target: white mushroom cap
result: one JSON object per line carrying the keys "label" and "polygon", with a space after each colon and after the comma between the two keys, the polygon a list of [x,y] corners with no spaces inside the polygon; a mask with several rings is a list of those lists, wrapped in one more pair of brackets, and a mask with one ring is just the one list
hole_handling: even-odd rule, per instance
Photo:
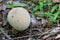
{"label": "white mushroom cap", "polygon": [[23,8],[19,7],[15,8],[13,8],[8,14],[7,18],[10,25],[17,30],[22,31],[28,28],[30,24],[30,16],[27,10]]}

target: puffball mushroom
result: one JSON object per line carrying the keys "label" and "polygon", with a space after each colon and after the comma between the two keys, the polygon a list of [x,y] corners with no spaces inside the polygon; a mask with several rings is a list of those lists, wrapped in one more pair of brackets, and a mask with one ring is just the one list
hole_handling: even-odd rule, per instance
{"label": "puffball mushroom", "polygon": [[8,14],[7,19],[10,25],[17,30],[22,31],[28,28],[30,24],[30,15],[26,9],[19,7],[15,8],[12,8],[10,12]]}

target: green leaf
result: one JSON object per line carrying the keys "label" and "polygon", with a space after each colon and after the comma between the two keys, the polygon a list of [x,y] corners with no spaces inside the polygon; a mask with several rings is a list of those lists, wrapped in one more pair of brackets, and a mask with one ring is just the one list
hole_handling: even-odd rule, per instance
{"label": "green leaf", "polygon": [[48,12],[50,11],[48,11],[44,13],[46,14],[44,15],[47,15],[49,18],[52,14]]}
{"label": "green leaf", "polygon": [[44,6],[44,3],[43,2],[39,2],[40,10],[42,10]]}
{"label": "green leaf", "polygon": [[60,11],[56,12],[53,16],[54,17],[50,17],[52,22],[56,22],[57,21],[56,18],[57,20],[59,13],[60,15]]}
{"label": "green leaf", "polygon": [[36,11],[35,16],[40,17],[44,17],[44,14],[41,12],[37,12]]}
{"label": "green leaf", "polygon": [[34,12],[40,9],[39,5],[37,5],[34,9],[33,7],[33,12]]}
{"label": "green leaf", "polygon": [[56,10],[58,6],[56,5],[52,7],[51,12],[52,13]]}
{"label": "green leaf", "polygon": [[25,4],[20,3],[18,4],[10,4],[9,7],[12,8],[20,6],[22,7],[27,5]]}
{"label": "green leaf", "polygon": [[56,18],[57,20],[59,13],[60,15],[60,11],[59,11],[55,13],[53,18],[52,21],[56,21]]}

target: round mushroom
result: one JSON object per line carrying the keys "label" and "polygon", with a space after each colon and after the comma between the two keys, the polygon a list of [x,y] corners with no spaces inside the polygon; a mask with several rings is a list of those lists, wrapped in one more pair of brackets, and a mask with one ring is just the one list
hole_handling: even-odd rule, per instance
{"label": "round mushroom", "polygon": [[15,8],[13,8],[8,14],[7,19],[10,25],[17,30],[22,31],[28,28],[30,24],[30,15],[26,9],[19,7]]}

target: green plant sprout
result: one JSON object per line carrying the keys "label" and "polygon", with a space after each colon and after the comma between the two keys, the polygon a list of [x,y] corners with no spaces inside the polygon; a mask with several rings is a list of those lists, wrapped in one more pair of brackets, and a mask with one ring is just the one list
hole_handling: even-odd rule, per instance
{"label": "green plant sprout", "polygon": [[42,1],[44,0],[39,0],[38,4],[35,8],[34,7],[32,11],[34,12],[38,10],[42,10],[44,6],[49,5],[46,3],[52,3],[51,0],[50,1],[46,0],[46,2]]}
{"label": "green plant sprout", "polygon": [[34,12],[38,10],[42,10],[44,6],[44,4],[42,0],[39,0],[39,1],[38,5],[34,8],[33,9],[32,11]]}
{"label": "green plant sprout", "polygon": [[[59,6],[55,5],[55,7],[54,5],[50,11],[49,10],[45,11],[43,15],[42,13],[44,12],[37,13],[36,12],[35,16],[42,17],[44,16],[45,13],[45,15],[49,17],[49,18],[52,22],[56,22],[58,17],[59,17],[60,11],[57,11],[57,12],[53,14],[54,11],[59,7],[60,8]],[[45,6],[49,4],[46,4],[49,3],[49,1],[47,0],[45,1],[47,2],[45,5],[44,2],[41,0],[39,0],[39,5],[37,5],[34,9],[33,7],[33,12],[40,10],[42,10],[44,6],[45,8]],[[51,4],[53,2],[50,1]]]}

